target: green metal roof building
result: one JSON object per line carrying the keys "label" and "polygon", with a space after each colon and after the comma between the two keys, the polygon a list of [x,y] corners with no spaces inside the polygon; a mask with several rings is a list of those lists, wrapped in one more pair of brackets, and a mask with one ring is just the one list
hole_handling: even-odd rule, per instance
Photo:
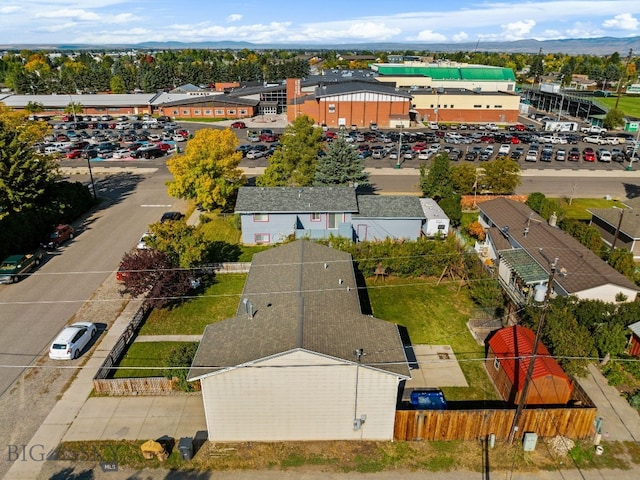
{"label": "green metal roof building", "polygon": [[482,81],[515,81],[516,79],[513,70],[509,68],[486,66],[449,66],[427,65],[385,64],[374,64],[370,67],[381,76],[418,76],[429,77],[435,80]]}

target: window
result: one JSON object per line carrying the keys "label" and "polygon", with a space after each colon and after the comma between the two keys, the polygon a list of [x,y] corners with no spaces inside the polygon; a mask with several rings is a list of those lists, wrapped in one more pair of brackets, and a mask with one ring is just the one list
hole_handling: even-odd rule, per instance
{"label": "window", "polygon": [[494,105],[494,108],[503,108],[502,105]]}
{"label": "window", "polygon": [[247,115],[247,110],[245,109],[241,109],[238,111],[239,115],[243,115],[241,116]]}
{"label": "window", "polygon": [[431,104],[430,107],[432,110],[434,108],[434,104]]}
{"label": "window", "polygon": [[189,116],[190,113],[188,109],[187,111],[186,109],[182,111],[183,115],[188,116]]}
{"label": "window", "polygon": [[266,244],[270,243],[270,235],[266,233],[260,233],[254,235],[254,240],[256,244]]}
{"label": "window", "polygon": [[478,104],[474,105],[474,108],[481,108],[482,106]]}
{"label": "window", "polygon": [[194,115],[201,115],[201,110],[197,109],[193,111]]}
{"label": "window", "polygon": [[255,213],[253,216],[253,221],[256,222],[267,222],[269,221],[269,217],[268,214],[262,213]]}
{"label": "window", "polygon": [[499,360],[496,356],[496,358],[494,358],[494,364],[493,364],[495,369],[498,370],[499,370],[500,364]]}
{"label": "window", "polygon": [[332,214],[328,214],[328,228],[331,229],[337,229],[339,225],[342,221],[342,214],[340,213],[330,213]]}
{"label": "window", "polygon": [[328,109],[329,113],[335,113],[335,104],[329,104]]}
{"label": "window", "polygon": [[489,109],[490,109],[490,105],[486,105],[486,108]]}
{"label": "window", "polygon": [[235,113],[236,113],[234,109],[229,109],[228,111],[228,115],[235,115]]}
{"label": "window", "polygon": [[321,221],[321,214],[319,213],[312,213],[310,216],[310,220],[313,222],[317,222]]}
{"label": "window", "polygon": [[220,109],[216,109],[215,111],[215,115],[223,116],[224,114],[224,110]]}
{"label": "window", "polygon": [[177,110],[173,110],[172,113],[173,116],[177,116],[179,115],[179,111]]}
{"label": "window", "polygon": [[212,110],[208,109],[204,111],[205,116],[206,115],[210,115],[212,114]]}
{"label": "window", "polygon": [[447,225],[441,224],[439,225],[438,226],[438,230],[444,230],[446,226]]}
{"label": "window", "polygon": [[450,108],[454,108],[454,105],[452,104],[451,103]]}

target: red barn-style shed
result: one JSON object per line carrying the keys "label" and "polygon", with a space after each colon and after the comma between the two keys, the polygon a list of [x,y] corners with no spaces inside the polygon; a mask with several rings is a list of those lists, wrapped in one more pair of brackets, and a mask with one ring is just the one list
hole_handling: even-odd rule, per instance
{"label": "red barn-style shed", "polygon": [[[485,366],[489,375],[493,380],[499,392],[506,401],[513,404],[519,403],[530,362],[535,338],[534,332],[527,328],[518,325],[498,330],[487,342],[488,350]],[[525,404],[530,405],[566,404],[570,399],[573,387],[569,378],[548,351],[545,346],[539,343],[530,385]]]}
{"label": "red barn-style shed", "polygon": [[633,332],[630,339],[629,354],[636,357],[640,356],[640,321],[639,321],[627,326]]}

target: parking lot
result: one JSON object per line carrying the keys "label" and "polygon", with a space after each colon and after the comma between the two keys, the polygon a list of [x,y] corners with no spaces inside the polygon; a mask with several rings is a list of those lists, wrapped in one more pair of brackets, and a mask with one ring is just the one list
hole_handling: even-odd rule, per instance
{"label": "parking lot", "polygon": [[[447,152],[452,161],[472,163],[479,167],[485,162],[501,157],[511,158],[519,163],[523,169],[532,168],[540,169],[551,168],[555,169],[624,170],[628,167],[634,146],[633,140],[617,135],[584,135],[576,133],[554,133],[542,131],[530,123],[518,131],[514,125],[507,129],[499,129],[494,126],[490,131],[484,126],[467,125],[435,129],[423,128],[418,129],[368,130],[327,130],[324,134],[325,141],[329,142],[341,135],[358,151],[359,158],[364,159],[366,168],[419,168],[421,164],[442,152]],[[266,167],[269,163],[269,158],[278,144],[277,134],[268,141],[262,141],[260,131],[235,130],[241,142],[240,149],[244,155],[242,165],[254,167]]]}
{"label": "parking lot", "polygon": [[50,122],[53,130],[37,147],[41,153],[58,156],[67,159],[89,159],[93,161],[149,159],[162,157],[178,150],[189,138],[189,131],[167,118],[158,119],[147,116],[140,118],[136,116],[122,116],[114,118],[109,115],[98,116],[82,115],[73,116],[65,115],[60,122]]}

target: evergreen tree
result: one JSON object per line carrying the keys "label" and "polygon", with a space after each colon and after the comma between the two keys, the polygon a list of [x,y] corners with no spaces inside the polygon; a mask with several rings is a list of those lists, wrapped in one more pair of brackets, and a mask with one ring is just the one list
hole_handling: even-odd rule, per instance
{"label": "evergreen tree", "polygon": [[425,164],[421,165],[420,173],[421,181],[421,190],[426,197],[432,198],[438,202],[442,199],[453,195],[453,179],[451,169],[451,163],[449,157],[445,152],[436,156],[431,166],[427,171]]}
{"label": "evergreen tree", "polygon": [[345,186],[357,184],[361,187],[370,187],[368,175],[364,170],[364,159],[359,159],[356,151],[341,137],[331,143],[325,155],[317,157],[314,185],[341,185]]}

